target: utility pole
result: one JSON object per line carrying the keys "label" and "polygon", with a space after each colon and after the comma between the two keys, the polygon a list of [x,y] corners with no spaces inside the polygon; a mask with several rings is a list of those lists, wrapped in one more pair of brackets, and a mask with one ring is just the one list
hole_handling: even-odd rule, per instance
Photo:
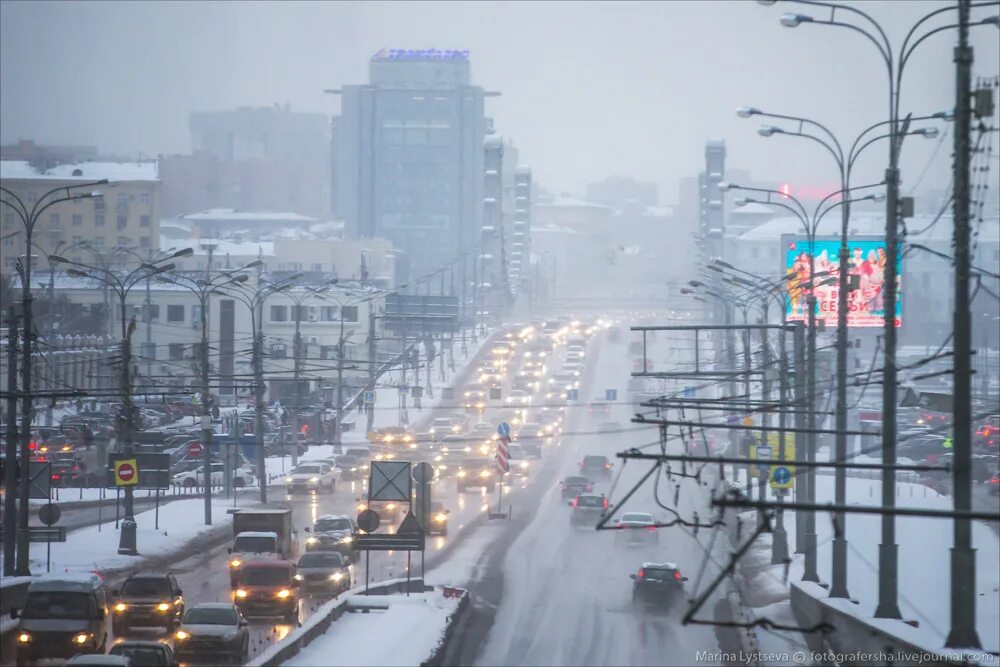
{"label": "utility pole", "polygon": [[336,416],[334,430],[334,441],[335,447],[340,447],[341,443],[343,399],[343,379],[344,357],[344,311],[343,306],[340,306],[340,333],[338,341],[337,385],[336,396]]}
{"label": "utility pole", "polygon": [[[806,427],[806,414],[807,406],[805,386],[806,377],[805,344],[804,340],[805,334],[802,322],[798,320],[793,331],[793,349],[795,374],[794,391],[794,403],[796,407],[794,417],[794,427],[796,431],[794,437],[796,458],[801,457],[805,447],[806,439],[802,432]],[[796,530],[795,553],[803,553],[805,545],[805,521],[800,512],[796,511],[795,522]],[[793,487],[795,494],[793,501],[798,502],[800,496],[808,496],[808,488],[803,489],[808,483],[808,476],[797,474]]]}
{"label": "utility pole", "polygon": [[[151,296],[151,285],[152,273],[146,277],[145,286],[144,321],[146,344],[146,352],[142,355],[145,359],[145,371],[147,380],[152,377],[152,359],[150,353],[152,346],[152,328],[151,307],[152,303]],[[149,248],[148,255],[148,261],[152,263],[153,257],[153,251]],[[203,403],[205,399],[203,395]]]}
{"label": "utility pole", "polygon": [[[263,304],[261,303],[257,310],[257,325],[254,338],[253,350],[255,397],[255,408],[254,429],[257,471],[260,490],[260,503],[267,504],[267,498],[266,459],[264,449],[264,383],[262,365],[263,346],[262,319]],[[251,310],[252,319],[255,314]]]}
{"label": "utility pole", "polygon": [[[972,374],[971,321],[969,292],[971,261],[970,252],[970,185],[971,75],[973,52],[968,42],[970,0],[958,0],[958,45],[955,50],[956,75],[954,198],[955,300],[953,330],[954,338],[953,475],[953,496],[955,513],[968,512],[972,510],[971,445],[971,388]],[[951,629],[945,645],[951,648],[981,648],[976,627],[975,550],[972,546],[972,527],[970,518],[954,518],[954,542],[951,554]]]}
{"label": "utility pole", "polygon": [[[133,443],[133,422],[135,410],[132,400],[132,365],[131,347],[132,337],[135,331],[135,319],[133,318],[129,323],[122,339],[121,362],[122,413],[119,417],[118,426],[119,445],[123,456],[127,459],[134,458],[135,454]],[[124,491],[124,518],[121,525],[118,553],[124,555],[138,555],[137,544],[136,524],[134,516],[134,494],[132,486],[126,486]],[[125,315],[125,299],[122,298],[121,306],[123,320]]]}
{"label": "utility pole", "polygon": [[[208,337],[207,312],[211,297],[211,293],[205,293],[201,301],[201,333],[200,350],[201,400],[202,407],[201,424],[201,435],[204,494],[204,517],[205,525],[212,525],[211,472],[211,449],[213,437],[211,404],[210,403]],[[224,468],[224,475],[232,475],[225,468],[229,468],[228,464]],[[228,456],[223,453],[223,459],[228,461]],[[147,325],[147,335],[151,329]],[[150,283],[147,278],[147,291]]]}
{"label": "utility pole", "polygon": [[[813,258],[815,254],[813,242],[814,234],[810,231],[810,267],[809,292],[807,298],[808,318],[806,386],[806,420],[808,428],[806,451],[806,459],[810,464],[814,463],[817,448],[816,429],[816,393],[817,347],[815,277]],[[806,511],[803,534],[805,546],[803,581],[819,582],[817,556],[816,516],[815,511]],[[815,467],[810,465],[806,473],[806,494],[808,503],[815,504],[816,484]]]}
{"label": "utility pole", "polygon": [[294,431],[293,435],[292,460],[292,465],[296,466],[298,462],[298,438],[301,427],[300,419],[301,401],[301,384],[300,375],[302,351],[302,340],[300,328],[302,307],[297,299],[293,299],[293,307],[295,311],[295,330],[293,346],[294,350],[293,380],[294,386],[294,400],[293,411],[294,417],[292,421]]}
{"label": "utility pole", "polygon": [[[375,395],[376,369],[377,358],[376,323],[375,307],[374,303],[369,302],[368,353],[368,378],[367,391],[372,392],[373,399]],[[374,429],[374,421],[376,404],[374,400],[367,405],[367,432],[371,433]]]}
{"label": "utility pole", "polygon": [[[17,535],[17,477],[19,464],[17,454],[18,437],[17,426],[17,353],[18,335],[15,306],[10,305],[8,309],[7,328],[8,333],[7,346],[8,358],[7,395],[7,425],[4,478],[4,514],[3,529],[6,537],[3,542],[4,567],[3,575],[7,577],[15,575],[15,541],[12,537]],[[21,473],[22,483],[25,483],[26,469]],[[27,468],[27,464],[21,463],[21,467]]]}

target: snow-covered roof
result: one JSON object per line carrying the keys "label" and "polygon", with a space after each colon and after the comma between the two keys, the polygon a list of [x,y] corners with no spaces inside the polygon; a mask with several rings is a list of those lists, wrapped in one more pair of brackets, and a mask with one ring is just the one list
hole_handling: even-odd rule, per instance
{"label": "snow-covered roof", "polygon": [[609,212],[613,212],[613,208],[581,199],[569,196],[560,195],[553,198],[550,202],[541,202],[534,205],[538,208],[551,207],[580,208],[586,208],[602,210]]}
{"label": "snow-covered roof", "polygon": [[238,533],[237,537],[254,537],[273,538],[277,537],[277,533],[273,531],[245,531]]}
{"label": "snow-covered roof", "polygon": [[243,211],[226,208],[213,208],[183,216],[182,220],[195,221],[271,221],[313,223],[318,221],[314,218],[291,212],[257,211]]}
{"label": "snow-covered roof", "polygon": [[[920,215],[906,220],[906,227],[910,232],[909,240],[917,242],[950,242],[953,232],[953,223],[950,215],[943,216],[932,226],[935,216]],[[804,235],[805,231],[801,222],[797,217],[783,216],[766,222],[746,232],[738,238],[742,241],[770,241],[779,240],[782,235]],[[852,216],[849,223],[849,230],[852,235],[865,236],[885,236],[885,216],[865,214]],[[996,218],[986,219],[978,227],[979,231],[978,242],[995,242],[1000,239],[1000,230]],[[840,236],[841,220],[834,212],[822,219],[817,230],[817,236]],[[928,229],[920,235],[915,232]]]}
{"label": "snow-covered roof", "polygon": [[5,161],[0,162],[0,178],[18,180],[58,180],[87,182],[105,179],[112,182],[143,181],[158,181],[158,165],[156,161],[142,162],[88,162],[59,165],[43,171],[38,171],[26,161]]}
{"label": "snow-covered roof", "polygon": [[735,208],[730,215],[735,216],[768,216],[773,217],[779,213],[774,208],[758,203],[749,203],[745,205]]}
{"label": "snow-covered roof", "polygon": [[209,245],[214,245],[213,258],[220,258],[227,255],[239,256],[270,257],[275,255],[274,242],[270,241],[239,241],[206,239],[191,242],[195,256],[207,256]]}

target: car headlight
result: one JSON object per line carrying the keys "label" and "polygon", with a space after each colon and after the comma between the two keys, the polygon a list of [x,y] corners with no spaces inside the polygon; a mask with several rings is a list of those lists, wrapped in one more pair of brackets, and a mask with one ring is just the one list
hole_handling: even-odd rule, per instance
{"label": "car headlight", "polygon": [[350,470],[352,472],[357,472],[358,470],[358,468],[356,467],[351,467]]}
{"label": "car headlight", "polygon": [[466,476],[466,471],[462,470],[463,471],[459,471],[457,474],[458,477],[462,478]]}
{"label": "car headlight", "polygon": [[281,590],[277,592],[276,597],[281,598],[279,599],[284,599],[288,598],[291,594],[291,591],[288,589],[281,589]]}
{"label": "car headlight", "polygon": [[297,581],[303,581],[304,579],[304,577],[300,574],[295,574],[293,578]]}
{"label": "car headlight", "polygon": [[286,479],[286,483],[291,483],[293,482],[293,478],[291,477],[287,477]]}
{"label": "car headlight", "polygon": [[340,543],[343,544],[351,544],[353,541],[353,537],[349,535],[342,538],[341,537]]}
{"label": "car headlight", "polygon": [[238,568],[242,565],[242,561],[238,559],[234,559],[229,562],[230,567],[234,568]]}
{"label": "car headlight", "polygon": [[333,581],[341,581],[343,578],[343,573],[339,572],[334,572],[329,578]]}
{"label": "car headlight", "polygon": [[175,634],[175,638],[179,640],[184,640],[190,637],[189,633],[186,632],[182,630],[178,630]]}
{"label": "car headlight", "polygon": [[368,509],[368,507],[366,503],[358,503],[357,508],[358,511],[364,511]]}
{"label": "car headlight", "polygon": [[434,516],[434,521],[438,523],[444,523],[447,519],[447,515],[443,513],[439,513]]}
{"label": "car headlight", "polygon": [[482,478],[486,478],[490,475],[489,471],[485,470],[484,470],[480,472],[479,476]]}
{"label": "car headlight", "polygon": [[171,604],[166,602],[162,602],[157,605],[156,609],[161,612],[165,612],[170,610],[171,608]]}
{"label": "car headlight", "polygon": [[30,634],[26,632],[22,632],[18,634],[17,639],[18,643],[25,644],[30,642],[32,638]]}
{"label": "car headlight", "polygon": [[93,635],[89,633],[77,633],[73,638],[73,643],[80,645],[87,643],[91,639]]}
{"label": "car headlight", "polygon": [[470,398],[472,394],[470,391],[466,391],[464,395],[466,399],[467,398]]}
{"label": "car headlight", "polygon": [[248,594],[246,590],[242,589],[237,589],[234,595],[238,598],[246,598]]}
{"label": "car headlight", "polygon": [[309,544],[315,544],[319,542],[319,539],[315,537],[311,536],[306,539],[306,543]]}
{"label": "car headlight", "polygon": [[319,481],[319,477],[312,477],[308,480],[312,483],[316,483]]}
{"label": "car headlight", "polygon": [[527,469],[529,466],[529,462],[527,461],[521,461],[520,464],[519,464],[522,469]]}
{"label": "car headlight", "polygon": [[536,433],[537,438],[538,437],[543,437],[544,435],[544,431],[540,430]]}
{"label": "car headlight", "polygon": [[119,602],[114,606],[114,610],[118,612],[123,612],[127,610],[127,605],[123,603]]}
{"label": "car headlight", "polygon": [[436,433],[436,429],[435,427],[431,427],[429,430],[429,433],[433,435],[434,434]]}
{"label": "car headlight", "polygon": [[388,510],[393,510],[396,508],[396,504],[394,503],[388,503],[385,508]]}

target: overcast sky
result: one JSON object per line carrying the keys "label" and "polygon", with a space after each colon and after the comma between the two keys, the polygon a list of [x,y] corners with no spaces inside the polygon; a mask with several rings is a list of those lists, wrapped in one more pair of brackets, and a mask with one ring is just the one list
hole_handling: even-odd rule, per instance
{"label": "overcast sky", "polygon": [[[173,2],[3,2],[0,6],[0,134],[4,143],[30,137],[41,143],[94,144],[104,153],[147,156],[190,152],[188,112],[290,103],[293,110],[337,113],[339,101],[321,90],[366,81],[368,59],[380,48],[470,49],[474,83],[503,94],[486,102],[501,135],[514,141],[542,184],[558,191],[581,192],[584,184],[616,173],[659,183],[664,204],[676,201],[676,179],[697,173],[702,165],[706,137],[726,139],[729,166],[749,169],[757,178],[791,183],[793,187],[834,189],[833,162],[807,141],[757,135],[758,120],[737,118],[735,108],[745,105],[822,120],[847,141],[867,125],[887,118],[886,68],[872,45],[853,31],[825,26],[781,27],[778,19],[783,11],[807,11],[806,6],[781,3],[767,8],[755,2],[485,2],[195,3]],[[903,108],[920,114],[954,107],[953,30],[928,39],[909,62],[903,86]],[[898,47],[910,25],[946,2],[863,2]],[[1000,31],[991,26],[973,29],[977,75],[996,76]],[[939,141],[914,138],[908,142],[903,161],[904,192],[923,174]],[[922,185],[947,186],[951,147],[950,133],[940,146]],[[857,182],[878,180],[885,163],[885,148],[876,145],[869,152]]]}

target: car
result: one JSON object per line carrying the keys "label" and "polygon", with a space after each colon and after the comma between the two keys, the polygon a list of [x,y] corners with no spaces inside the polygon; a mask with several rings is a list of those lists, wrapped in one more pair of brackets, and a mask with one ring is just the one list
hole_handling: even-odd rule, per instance
{"label": "car", "polygon": [[432,421],[428,432],[434,436],[441,437],[452,434],[458,434],[461,429],[454,423],[450,417],[438,417]]}
{"label": "car", "polygon": [[652,606],[662,608],[669,608],[679,601],[683,596],[683,582],[687,581],[687,577],[682,576],[680,571],[675,563],[669,563],[643,562],[637,573],[629,575],[633,582],[632,600],[634,605]]}
{"label": "car", "polygon": [[340,472],[340,478],[346,481],[363,479],[367,473],[367,465],[355,456],[345,454],[337,457],[337,467]]}
{"label": "car", "polygon": [[287,493],[306,492],[319,492],[326,488],[330,494],[334,492],[336,484],[336,474],[334,468],[318,462],[304,461],[298,464],[285,479]]}
{"label": "car", "polygon": [[373,443],[377,443],[405,447],[411,446],[415,441],[413,434],[408,428],[401,426],[390,426],[377,429],[370,433],[368,439]]}
{"label": "car", "polygon": [[486,458],[476,458],[474,459],[465,459],[459,464],[459,468],[456,472],[456,486],[459,493],[465,492],[470,488],[485,488],[491,492],[496,488],[497,476],[490,459]]}
{"label": "car", "polygon": [[346,556],[352,560],[356,560],[357,553],[353,547],[353,535],[359,530],[353,518],[346,516],[329,514],[318,517],[311,530],[308,526],[305,530],[309,535],[305,540],[305,548],[307,552],[314,551],[336,551]]}
{"label": "car", "polygon": [[446,435],[440,439],[440,445],[439,450],[442,454],[446,453],[459,451],[467,454],[472,451],[472,440],[467,436],[455,434]]}
{"label": "car", "polygon": [[430,507],[430,513],[428,525],[426,532],[427,535],[434,535],[447,536],[450,510],[446,509],[441,501],[432,501]]}
{"label": "car", "polygon": [[610,410],[610,405],[605,400],[596,399],[588,404],[587,411],[591,414],[598,413],[609,414]]}
{"label": "car", "polygon": [[[76,575],[75,574],[36,577],[30,582],[22,609],[11,609],[10,617],[19,620],[13,636],[16,642],[15,661],[19,664],[54,658],[67,658],[80,653],[104,653],[110,637],[110,622],[108,618],[108,592],[99,576],[95,574]],[[4,663],[10,662],[5,653]]]}
{"label": "car", "polygon": [[315,593],[337,595],[350,589],[351,585],[350,561],[337,551],[311,551],[302,555],[297,562],[297,572],[295,576],[304,594]]}
{"label": "car", "polygon": [[[197,468],[176,474],[172,478],[172,484],[190,488],[202,485],[204,480],[203,466],[199,464]],[[245,464],[232,471],[232,485],[237,488],[254,485],[256,481],[254,470],[250,465]],[[219,486],[223,485],[225,465],[221,462],[213,462],[210,466],[210,478],[212,486]]]}
{"label": "car", "polygon": [[289,560],[249,561],[243,567],[238,587],[235,592],[235,604],[245,616],[280,617],[295,624],[298,620],[299,582],[295,577],[297,573],[295,564]]}
{"label": "car", "polygon": [[530,470],[531,466],[528,456],[523,447],[517,444],[511,444],[507,445],[508,453],[508,460],[510,469],[509,474],[513,476],[527,476]]}
{"label": "car", "polygon": [[174,651],[176,659],[180,662],[210,662],[214,660],[227,659],[237,664],[246,663],[249,653],[249,636],[248,623],[236,605],[229,603],[198,603],[188,608],[174,633]]}
{"label": "car", "polygon": [[184,601],[181,589],[174,575],[167,573],[158,573],[150,572],[132,574],[122,584],[120,590],[113,590],[111,595],[115,598],[112,620],[113,631],[116,637],[120,637],[128,633],[132,627],[160,627],[168,631],[172,629],[175,621],[184,615]]}
{"label": "car", "polygon": [[607,497],[603,494],[591,493],[581,493],[567,503],[573,508],[570,518],[570,526],[594,528],[605,515],[610,507]]}
{"label": "car", "polygon": [[629,545],[635,545],[650,544],[659,545],[660,541],[656,523],[651,514],[638,512],[629,512],[624,514],[616,521],[616,527],[618,531],[615,536],[615,543],[625,543]]}
{"label": "car", "polygon": [[554,391],[559,393],[573,389],[577,389],[579,385],[579,379],[577,375],[565,370],[561,370],[548,380],[549,385]]}
{"label": "car", "polygon": [[108,655],[128,658],[135,667],[178,667],[178,662],[171,647],[163,642],[151,640],[125,640],[114,644],[111,648]]}
{"label": "car", "polygon": [[481,412],[485,409],[488,396],[488,389],[483,383],[474,383],[467,386],[463,393],[463,405],[466,410]]}
{"label": "car", "polygon": [[579,465],[581,474],[588,476],[598,475],[606,477],[610,477],[613,465],[606,456],[600,455],[588,455],[583,457]]}
{"label": "car", "polygon": [[566,361],[563,365],[560,373],[568,373],[574,378],[578,378],[582,375],[583,369],[583,365],[582,361]]}
{"label": "car", "polygon": [[988,487],[988,492],[992,495],[1000,495],[1000,473],[994,473],[990,478],[987,483]]}
{"label": "car", "polygon": [[594,483],[592,479],[584,476],[568,476],[560,481],[561,487],[561,499],[574,498],[581,493],[588,493],[592,491],[594,487]]}

